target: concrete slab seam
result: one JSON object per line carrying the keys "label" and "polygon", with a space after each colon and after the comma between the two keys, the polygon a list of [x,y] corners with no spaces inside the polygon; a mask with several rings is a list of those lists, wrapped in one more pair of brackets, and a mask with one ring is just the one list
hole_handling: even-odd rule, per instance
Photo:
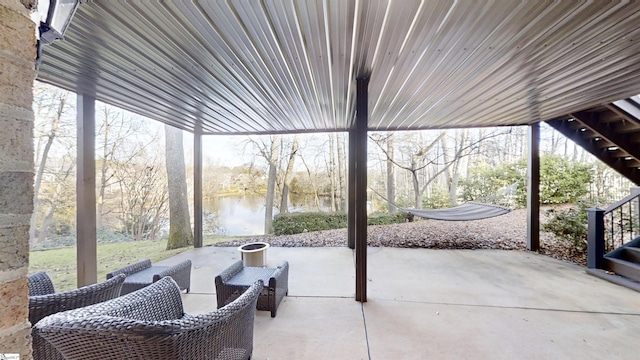
{"label": "concrete slab seam", "polygon": [[368,332],[364,307],[364,303],[360,303],[360,304],[362,315],[364,332],[366,345],[367,345],[367,351],[368,359],[371,360],[371,348],[370,348]]}
{"label": "concrete slab seam", "polygon": [[640,313],[611,312],[603,311],[583,310],[548,308],[542,308],[518,306],[485,305],[481,304],[450,303],[436,302],[422,301],[378,299],[378,301],[385,302],[411,303],[416,304],[439,305],[450,306],[471,307],[484,308],[507,309],[520,310],[543,311],[555,312],[578,313],[588,314],[609,315],[640,316]]}

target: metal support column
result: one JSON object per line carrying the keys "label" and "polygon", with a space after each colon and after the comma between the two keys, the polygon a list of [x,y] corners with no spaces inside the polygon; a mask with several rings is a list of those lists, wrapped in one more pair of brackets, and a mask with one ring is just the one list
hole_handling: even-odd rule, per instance
{"label": "metal support column", "polygon": [[352,127],[349,131],[348,136],[349,134],[348,178],[348,208],[347,212],[348,216],[348,247],[351,249],[355,249],[355,216],[356,212],[355,201],[356,166],[357,143],[355,127]]}
{"label": "metal support column", "polygon": [[540,197],[539,193],[540,177],[540,157],[539,153],[540,127],[539,123],[534,123],[529,126],[528,137],[528,176],[527,199],[527,249],[531,251],[535,251],[539,250],[540,215]]}
{"label": "metal support column", "polygon": [[203,206],[202,183],[202,134],[200,125],[198,122],[194,134],[194,210],[194,248],[199,248],[203,246]]}
{"label": "metal support column", "polygon": [[77,94],[77,172],[76,179],[77,209],[76,213],[77,243],[77,283],[78,287],[97,283],[97,239],[96,216],[96,176],[95,153],[95,98],[82,94]]}
{"label": "metal support column", "polygon": [[587,236],[588,245],[587,250],[587,267],[590,269],[603,269],[605,247],[604,234],[604,209],[598,208],[587,208],[588,233]]}
{"label": "metal support column", "polygon": [[356,264],[356,301],[367,302],[367,210],[366,206],[367,192],[367,141],[368,119],[368,89],[369,77],[357,79],[356,117],[354,127],[352,131],[354,133],[355,161],[355,242]]}

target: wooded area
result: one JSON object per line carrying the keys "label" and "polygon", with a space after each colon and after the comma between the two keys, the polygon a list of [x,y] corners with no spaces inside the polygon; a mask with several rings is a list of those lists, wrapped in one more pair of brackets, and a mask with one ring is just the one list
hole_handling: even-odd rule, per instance
{"label": "wooded area", "polygon": [[[374,191],[369,194],[369,213],[395,211],[375,191],[405,207],[422,208],[448,207],[470,200],[494,201],[488,197],[513,184],[518,188],[513,206],[523,205],[526,182],[526,127],[490,128],[370,133],[368,183]],[[175,203],[181,203],[178,211],[187,225],[193,217],[193,149],[183,143],[181,131],[167,127],[166,133],[160,124],[98,102],[96,109],[97,218],[99,242],[109,242],[160,239],[169,234],[169,204],[175,189]],[[320,211],[320,198],[328,199],[331,212],[346,212],[347,133],[264,136],[235,136],[229,153],[244,160],[238,164],[216,163],[212,158],[226,155],[203,152],[203,197],[210,198],[222,195],[265,194],[265,232],[271,233],[273,214],[289,212],[290,194],[307,194],[313,197],[315,206],[308,211]],[[31,222],[31,248],[71,245],[75,244],[75,94],[36,82],[34,109],[36,117],[35,130],[36,167],[34,213]],[[548,205],[583,201],[602,206],[627,194],[631,184],[555,131],[543,127],[541,200]],[[183,223],[179,246],[190,245]],[[205,137],[202,142],[217,141],[215,136]],[[205,221],[205,233],[210,232]],[[188,133],[184,139],[193,139]]]}

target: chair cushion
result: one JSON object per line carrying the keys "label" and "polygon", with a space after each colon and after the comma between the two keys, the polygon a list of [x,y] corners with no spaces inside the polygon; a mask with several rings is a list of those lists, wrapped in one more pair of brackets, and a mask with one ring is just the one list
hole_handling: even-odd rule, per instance
{"label": "chair cushion", "polygon": [[184,316],[183,306],[180,289],[174,286],[165,286],[160,291],[146,292],[145,294],[133,292],[123,296],[120,298],[126,298],[126,302],[121,306],[104,313],[104,315],[146,321],[152,321],[175,320],[180,319]]}

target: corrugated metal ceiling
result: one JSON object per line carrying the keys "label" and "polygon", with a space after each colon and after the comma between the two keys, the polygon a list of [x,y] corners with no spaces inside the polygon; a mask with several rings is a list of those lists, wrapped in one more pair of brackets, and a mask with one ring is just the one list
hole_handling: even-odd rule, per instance
{"label": "corrugated metal ceiling", "polygon": [[126,1],[91,1],[80,5],[65,39],[44,48],[38,79],[69,89],[191,131],[200,125],[204,133],[262,133],[348,129],[355,116],[355,77],[370,74],[369,105],[371,130],[466,127],[525,124],[552,118],[640,93],[640,1],[534,1],[288,0]]}

